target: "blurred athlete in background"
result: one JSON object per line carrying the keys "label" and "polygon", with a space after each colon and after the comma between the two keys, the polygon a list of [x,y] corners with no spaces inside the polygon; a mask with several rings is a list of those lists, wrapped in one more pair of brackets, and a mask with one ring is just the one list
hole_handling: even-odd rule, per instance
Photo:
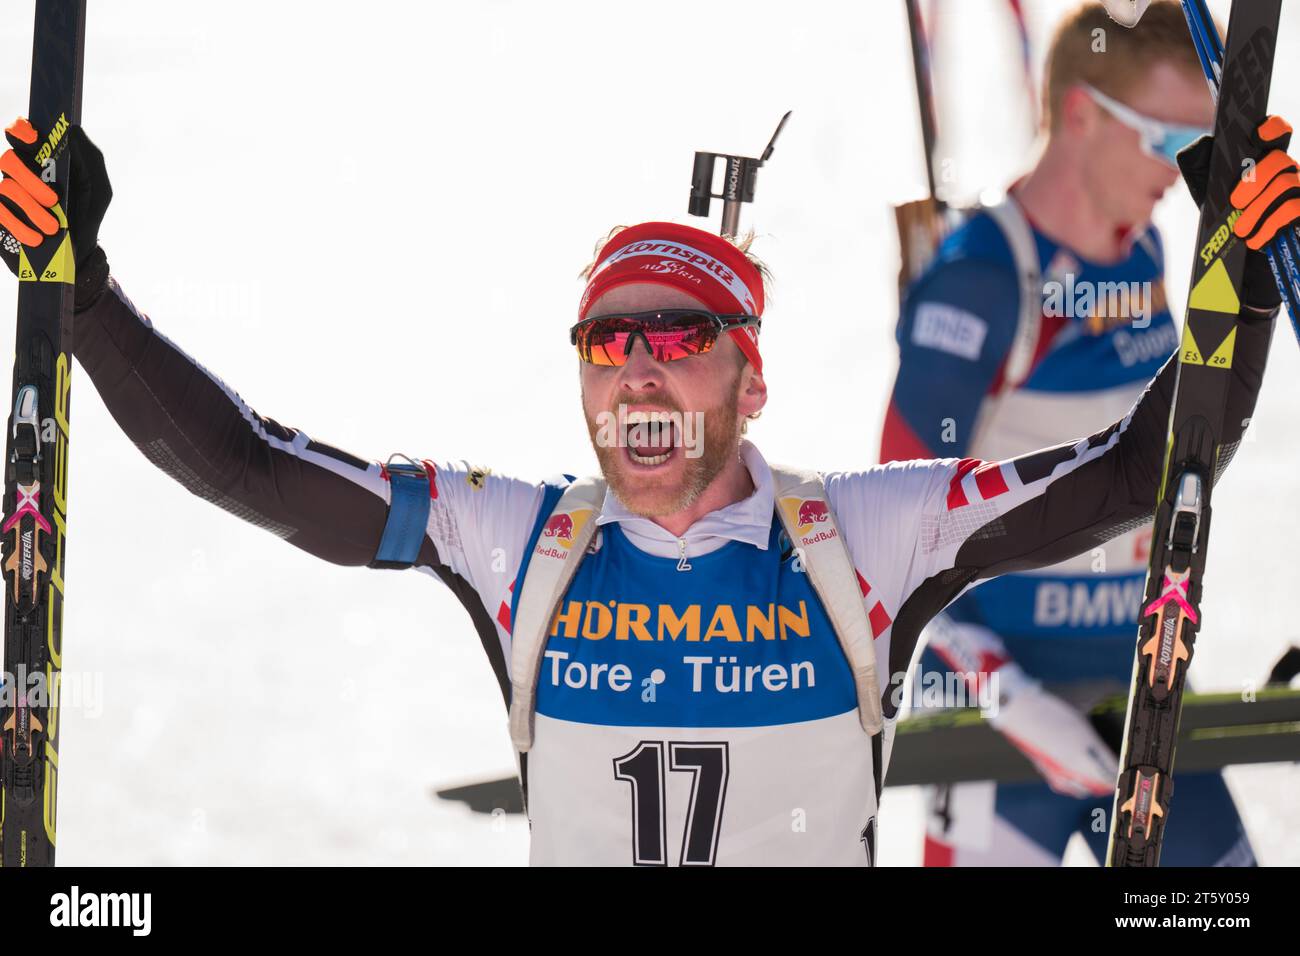
{"label": "blurred athlete in background", "polygon": [[[1163,362],[1177,349],[1179,337],[1165,298],[1162,244],[1151,218],[1155,205],[1180,178],[1175,154],[1213,126],[1214,109],[1179,2],[1156,0],[1135,30],[1119,28],[1095,2],[1081,5],[1059,25],[1047,57],[1043,101],[1044,148],[1036,164],[1001,203],[977,211],[943,241],[933,261],[906,291],[897,333],[901,364],[883,432],[882,461],[946,456],[998,460],[1094,431],[1125,413]],[[1082,831],[1099,862],[1104,859],[1118,760],[1085,717],[1092,704],[1130,688],[1137,615],[1149,558],[1150,524],[1137,521],[1127,532],[1056,566],[1002,577],[963,596],[929,626],[920,673],[996,674],[1003,702],[993,724],[1038,767],[1043,781],[1017,785],[970,783],[932,789],[924,856],[930,866],[1059,864],[1072,834]],[[1221,774],[1178,775],[1178,812],[1171,818],[1162,863],[1169,865],[1252,865],[1254,855]]]}

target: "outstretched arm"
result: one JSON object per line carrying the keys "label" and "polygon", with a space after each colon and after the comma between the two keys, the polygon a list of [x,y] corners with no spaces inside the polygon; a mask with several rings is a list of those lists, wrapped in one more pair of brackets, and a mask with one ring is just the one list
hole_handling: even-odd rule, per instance
{"label": "outstretched arm", "polygon": [[[102,154],[77,126],[63,140],[72,153],[69,214],[76,261],[75,354],[121,428],[151,461],[199,496],[325,560],[344,565],[373,565],[387,523],[392,490],[386,469],[258,414],[232,389],[157,330],[109,276],[107,257],[98,244],[99,227],[113,195]],[[500,568],[512,563],[541,495],[537,485],[481,476],[471,485],[480,494],[464,494],[471,468],[427,464],[431,501],[428,524],[414,564],[439,576],[468,601],[469,582],[495,596]],[[36,247],[53,231],[55,194],[41,183],[36,155],[39,135],[24,119],[5,131],[11,148],[0,159],[0,259],[17,274],[21,246]],[[404,566],[406,558],[382,566]]]}
{"label": "outstretched arm", "polygon": [[256,413],[236,392],[155,329],[149,318],[138,311],[115,280],[109,279],[106,290],[91,307],[76,315],[74,353],[119,426],[149,460],[196,495],[319,557],[342,565],[364,565],[373,560],[387,516],[388,487],[379,465],[312,439],[309,435]]}
{"label": "outstretched arm", "polygon": [[[1090,437],[1000,462],[958,459],[900,461],[861,472],[826,474],[827,492],[859,572],[871,589],[865,600],[879,604],[875,612],[881,624],[876,643],[879,671],[891,675],[885,713],[891,717],[901,699],[889,699],[905,678],[920,634],[927,623],[968,588],[997,575],[1048,566],[1100,546],[1126,530],[1149,522],[1155,510],[1177,364],[1176,357],[1165,365],[1124,418]],[[1219,463],[1220,471],[1232,456],[1250,418],[1262,380],[1276,309],[1263,314],[1247,306],[1238,325],[1232,368],[1223,371],[1230,379]]]}
{"label": "outstretched arm", "polygon": [[[1072,444],[1046,449],[996,464],[967,459],[937,463],[927,498],[925,525],[933,529],[929,541],[921,540],[927,579],[918,586],[914,598],[924,593],[933,614],[975,582],[1002,574],[1052,565],[1097,546],[1138,523],[1149,521],[1155,509],[1177,366],[1176,356],[1168,361],[1127,415],[1103,431]],[[1264,315],[1248,306],[1242,310],[1229,388],[1218,471],[1230,462],[1253,411],[1263,376],[1275,310]]]}
{"label": "outstretched arm", "polygon": [[[252,410],[237,393],[154,328],[152,322],[132,305],[115,280],[93,306],[77,315],[75,353],[114,419],[147,458],[194,494],[316,556],[340,565],[373,566],[386,523],[392,488],[384,467],[319,441]],[[424,462],[430,481],[429,515],[414,566],[444,582],[468,611],[504,694],[508,695],[509,603],[514,574],[543,495],[537,484],[496,476],[468,465]]]}

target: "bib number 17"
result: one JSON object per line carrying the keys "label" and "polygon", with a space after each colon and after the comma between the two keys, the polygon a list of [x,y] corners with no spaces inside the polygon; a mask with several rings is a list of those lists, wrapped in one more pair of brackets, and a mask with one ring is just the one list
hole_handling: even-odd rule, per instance
{"label": "bib number 17", "polygon": [[680,866],[711,866],[715,864],[729,773],[729,755],[727,742],[642,741],[631,751],[613,761],[615,778],[631,785],[634,865],[667,867],[667,803],[665,765],[665,751],[668,772],[691,773],[692,781],[679,862]]}

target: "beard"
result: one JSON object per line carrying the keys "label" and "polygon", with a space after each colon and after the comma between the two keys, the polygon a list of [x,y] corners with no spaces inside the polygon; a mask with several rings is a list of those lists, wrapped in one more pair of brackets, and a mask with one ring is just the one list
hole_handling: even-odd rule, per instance
{"label": "beard", "polygon": [[[702,410],[704,429],[700,438],[702,454],[693,458],[686,456],[682,444],[674,448],[669,470],[662,474],[635,474],[629,464],[625,448],[619,445],[611,446],[598,441],[599,427],[591,416],[585,421],[602,474],[610,488],[632,513],[649,518],[671,515],[690,508],[739,452],[741,425],[738,416],[738,394],[736,386],[727,390],[726,397],[715,408]],[[690,414],[664,401],[637,404],[686,415]],[[739,385],[739,371],[733,385]],[[609,414],[617,415],[617,405]]]}

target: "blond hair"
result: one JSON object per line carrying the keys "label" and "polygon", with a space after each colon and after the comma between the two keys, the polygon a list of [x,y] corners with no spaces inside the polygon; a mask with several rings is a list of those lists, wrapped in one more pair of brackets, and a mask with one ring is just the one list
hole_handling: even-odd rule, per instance
{"label": "blond hair", "polygon": [[1100,3],[1086,2],[1065,18],[1056,30],[1047,58],[1043,91],[1043,118],[1048,130],[1056,130],[1060,120],[1061,103],[1068,89],[1085,82],[1109,96],[1122,101],[1138,87],[1154,64],[1164,62],[1201,75],[1201,68],[1180,3],[1175,0],[1153,0],[1139,24],[1132,29],[1124,28],[1110,19]]}

